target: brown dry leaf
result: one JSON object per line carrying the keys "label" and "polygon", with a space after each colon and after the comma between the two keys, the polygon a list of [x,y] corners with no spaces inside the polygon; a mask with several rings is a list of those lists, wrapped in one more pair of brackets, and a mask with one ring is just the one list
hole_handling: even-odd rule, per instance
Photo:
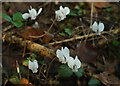
{"label": "brown dry leaf", "polygon": [[45,43],[49,43],[49,42],[53,37],[53,35],[49,33],[44,31],[45,30],[40,29],[36,29],[31,27],[27,27],[25,31],[21,32],[20,33],[21,36],[25,39],[31,39],[36,40],[43,37],[43,42]]}
{"label": "brown dry leaf", "polygon": [[91,63],[95,62],[97,57],[98,57],[98,49],[92,46],[92,44],[88,43],[84,44],[86,43],[80,43],[78,44],[77,45],[76,50],[76,54],[80,59],[82,61],[86,63]]}
{"label": "brown dry leaf", "polygon": [[112,83],[112,86],[117,86],[115,85],[119,86],[120,84],[120,80],[112,74],[111,75],[107,72],[103,72],[103,73],[93,75],[93,77],[99,79],[103,84],[107,85],[111,85]]}
{"label": "brown dry leaf", "polygon": [[26,86],[36,86],[34,85],[31,83],[30,84],[26,78],[22,78],[20,81],[20,84]]}
{"label": "brown dry leaf", "polygon": [[[111,4],[107,2],[105,1],[107,0],[103,0],[103,2],[94,2],[93,12],[97,12],[97,8],[106,8],[111,7]],[[87,2],[87,3],[91,9],[91,2]],[[85,0],[88,1],[90,0]]]}
{"label": "brown dry leaf", "polygon": [[49,42],[53,37],[53,35],[47,32],[45,32],[45,34],[43,38],[43,42],[45,43],[49,43]]}
{"label": "brown dry leaf", "polygon": [[111,4],[107,2],[94,2],[94,6],[98,8],[106,8],[111,7]]}
{"label": "brown dry leaf", "polygon": [[[41,37],[44,33],[45,34],[44,30],[40,29],[35,29],[31,27],[28,27],[24,30],[26,31],[20,32],[20,35],[25,39],[36,39],[40,38],[40,35]],[[36,36],[37,36],[37,37],[36,38]],[[38,36],[39,36],[39,37],[38,38]]]}

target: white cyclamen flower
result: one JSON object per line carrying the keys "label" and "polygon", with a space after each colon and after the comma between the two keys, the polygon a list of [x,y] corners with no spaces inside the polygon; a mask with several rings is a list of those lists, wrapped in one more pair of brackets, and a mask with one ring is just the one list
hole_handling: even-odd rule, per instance
{"label": "white cyclamen flower", "polygon": [[72,70],[73,72],[77,72],[80,67],[81,67],[81,63],[79,59],[78,60],[78,56],[76,56],[75,59],[71,57],[69,57],[68,61],[68,65]]}
{"label": "white cyclamen flower", "polygon": [[66,19],[66,14],[67,16],[70,12],[70,9],[68,7],[64,7],[64,9],[61,5],[59,9],[60,10],[55,11],[56,17],[58,22],[59,21],[64,20],[65,17]]}
{"label": "white cyclamen flower", "polygon": [[25,13],[21,16],[25,19],[29,19],[27,18],[31,17],[31,20],[35,20],[37,16],[41,13],[42,9],[41,7],[38,12],[37,14],[37,12],[34,8],[33,9],[31,5],[29,10],[28,8],[29,13]]}
{"label": "white cyclamen flower", "polygon": [[92,26],[92,30],[98,34],[96,35],[100,35],[100,34],[104,29],[104,24],[103,23],[99,23],[99,24],[98,26],[97,22],[94,22]]}
{"label": "white cyclamen flower", "polygon": [[37,71],[38,67],[38,63],[37,60],[34,60],[32,63],[29,59],[29,63],[28,68],[32,70],[33,73],[37,73],[38,69]]}
{"label": "white cyclamen flower", "polygon": [[70,54],[68,53],[70,53],[68,48],[66,47],[65,46],[64,50],[62,46],[60,51],[59,48],[56,52],[57,56],[58,57],[60,62],[65,63],[66,63],[68,59]]}

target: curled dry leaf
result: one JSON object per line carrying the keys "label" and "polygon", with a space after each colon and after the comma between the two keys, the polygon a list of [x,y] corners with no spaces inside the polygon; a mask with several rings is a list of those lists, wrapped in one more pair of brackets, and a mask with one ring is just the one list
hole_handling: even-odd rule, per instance
{"label": "curled dry leaf", "polygon": [[[27,27],[25,30],[25,31],[20,32],[20,35],[25,39],[30,39],[34,38],[32,39],[37,39],[37,37],[35,36],[40,36],[44,34],[45,34],[44,30],[40,29],[35,29],[31,27]],[[35,37],[36,37],[36,38],[35,38]]]}
{"label": "curled dry leaf", "polygon": [[84,44],[86,43],[79,43],[78,45],[77,43],[76,50],[76,54],[80,59],[81,61],[87,63],[91,63],[95,62],[98,56],[98,49],[92,46],[92,44],[88,43]]}
{"label": "curled dry leaf", "polygon": [[109,72],[104,72],[102,73],[93,75],[93,77],[94,77],[100,80],[103,84],[107,85],[111,85],[115,86],[120,84],[120,80],[115,76],[112,74],[107,73]]}
{"label": "curled dry leaf", "polygon": [[27,27],[25,31],[20,32],[20,34],[24,39],[28,39],[37,40],[41,38],[43,38],[43,42],[45,43],[49,43],[49,42],[53,37],[53,35],[49,33],[44,31],[45,30],[40,29],[36,29],[31,27]]}

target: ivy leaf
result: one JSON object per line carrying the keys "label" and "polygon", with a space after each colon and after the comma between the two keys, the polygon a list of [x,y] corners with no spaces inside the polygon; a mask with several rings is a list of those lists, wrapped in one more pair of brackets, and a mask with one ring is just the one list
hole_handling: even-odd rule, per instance
{"label": "ivy leaf", "polygon": [[101,84],[99,80],[94,78],[91,78],[88,83],[88,86],[101,86]]}
{"label": "ivy leaf", "polygon": [[2,16],[2,18],[10,22],[12,21],[11,17],[5,14],[1,14],[0,16]]}
{"label": "ivy leaf", "polygon": [[19,28],[20,27],[24,24],[21,22],[17,22],[11,21],[15,26]]}
{"label": "ivy leaf", "polygon": [[18,12],[14,14],[13,15],[13,21],[24,21],[23,16],[22,18],[22,13]]}
{"label": "ivy leaf", "polygon": [[78,78],[82,77],[83,73],[83,69],[81,68],[79,68],[77,73],[76,71],[75,74]]}
{"label": "ivy leaf", "polygon": [[73,73],[71,68],[70,68],[66,65],[61,65],[58,69],[58,73],[60,76],[61,77],[71,77]]}
{"label": "ivy leaf", "polygon": [[72,34],[69,28],[65,28],[65,31],[70,37]]}

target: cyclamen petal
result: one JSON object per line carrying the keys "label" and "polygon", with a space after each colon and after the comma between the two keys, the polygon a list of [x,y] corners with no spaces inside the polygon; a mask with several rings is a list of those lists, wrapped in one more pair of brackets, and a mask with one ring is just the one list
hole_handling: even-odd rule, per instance
{"label": "cyclamen petal", "polygon": [[94,22],[93,26],[92,24],[92,30],[95,32],[97,32],[98,28],[98,26],[97,22]]}
{"label": "cyclamen petal", "polygon": [[57,53],[57,57],[58,57],[60,62],[65,63],[66,63],[65,57],[63,55],[62,51],[58,50],[57,49],[56,55]]}
{"label": "cyclamen petal", "polygon": [[64,52],[64,56],[67,57],[69,56],[69,52],[70,53],[68,48],[66,46],[63,51]]}
{"label": "cyclamen petal", "polygon": [[33,73],[37,73],[38,69],[37,71],[38,68],[38,65],[37,60],[34,60],[32,63],[29,59],[29,63],[28,68],[32,70]]}
{"label": "cyclamen petal", "polygon": [[43,8],[40,8],[37,14],[38,15],[41,13],[42,9]]}
{"label": "cyclamen petal", "polygon": [[59,48],[56,52],[57,56],[58,57],[60,62],[65,63],[66,63],[69,57],[69,50],[66,46],[64,49],[62,46],[60,51]]}
{"label": "cyclamen petal", "polygon": [[37,14],[37,12],[34,8],[33,9],[31,5],[29,10],[28,8],[28,12],[30,13],[25,13],[25,16],[24,14],[22,15],[24,19],[28,19],[30,16],[31,20],[35,20],[37,16],[41,13],[42,9],[41,7],[38,12]]}
{"label": "cyclamen petal", "polygon": [[78,56],[76,56],[75,59],[75,64],[77,67],[78,70],[81,66],[81,63],[79,59],[78,60]]}
{"label": "cyclamen petal", "polygon": [[70,13],[70,9],[67,7],[65,7],[64,10],[65,15],[68,15]]}
{"label": "cyclamen petal", "polygon": [[73,69],[74,61],[73,57],[69,57],[68,62],[67,62],[69,67],[72,69]]}
{"label": "cyclamen petal", "polygon": [[77,72],[80,67],[81,67],[81,63],[77,56],[76,56],[74,60],[72,57],[69,57],[68,63],[67,61],[69,67],[71,68],[73,72]]}
{"label": "cyclamen petal", "polygon": [[27,19],[31,16],[30,15],[29,13],[25,13],[22,15],[23,19],[27,20],[25,19]]}
{"label": "cyclamen petal", "polygon": [[99,27],[98,25],[99,29],[99,32],[102,32],[104,29],[104,24],[103,23],[99,23]]}
{"label": "cyclamen petal", "polygon": [[97,22],[94,22],[92,26],[92,30],[95,32],[99,35],[100,35],[100,34],[104,29],[104,24],[103,23],[99,23],[99,24],[98,26]]}
{"label": "cyclamen petal", "polygon": [[37,15],[37,11],[34,9],[33,9],[29,10],[30,15],[31,19],[31,20],[35,20]]}
{"label": "cyclamen petal", "polygon": [[65,19],[66,18],[66,14],[67,16],[70,12],[70,9],[68,7],[64,7],[64,9],[61,5],[59,8],[59,10],[55,11],[56,16],[57,20],[57,21],[61,21]]}

